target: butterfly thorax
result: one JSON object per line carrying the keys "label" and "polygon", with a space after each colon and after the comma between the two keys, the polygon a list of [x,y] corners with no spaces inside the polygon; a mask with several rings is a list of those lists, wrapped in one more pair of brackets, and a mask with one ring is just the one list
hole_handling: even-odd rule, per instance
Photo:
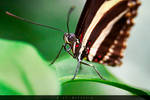
{"label": "butterfly thorax", "polygon": [[64,39],[65,43],[70,44],[75,43],[73,42],[77,42],[77,39],[74,33],[64,33]]}
{"label": "butterfly thorax", "polygon": [[70,47],[74,56],[77,57],[78,57],[79,54],[76,52],[78,52],[81,45],[81,44],[77,38],[76,37],[74,33],[64,33],[64,40],[66,45],[67,43]]}

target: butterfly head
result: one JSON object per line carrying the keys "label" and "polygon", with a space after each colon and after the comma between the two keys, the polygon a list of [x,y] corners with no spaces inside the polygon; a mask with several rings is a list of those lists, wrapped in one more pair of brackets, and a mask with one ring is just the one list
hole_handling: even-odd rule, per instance
{"label": "butterfly head", "polygon": [[64,39],[65,43],[70,44],[75,43],[73,42],[77,42],[77,39],[74,33],[64,33]]}

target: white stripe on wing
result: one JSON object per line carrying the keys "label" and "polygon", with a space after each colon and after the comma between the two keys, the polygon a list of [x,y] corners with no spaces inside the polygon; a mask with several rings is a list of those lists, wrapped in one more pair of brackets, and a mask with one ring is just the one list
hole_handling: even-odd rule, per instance
{"label": "white stripe on wing", "polygon": [[79,51],[79,55],[80,57],[82,53],[85,48],[86,45],[91,33],[94,29],[105,13],[107,13],[107,11],[109,11],[113,6],[122,1],[124,0],[111,0],[109,1],[105,1],[102,5],[102,7],[101,5],[93,19],[86,32],[85,31],[85,35],[84,35],[80,50]]}
{"label": "white stripe on wing", "polygon": [[100,35],[99,36],[90,49],[90,51],[88,57],[90,61],[92,61],[94,56],[95,56],[99,48],[106,37],[107,37],[111,30],[114,24],[129,10],[126,10],[120,14],[110,22],[108,24],[102,31]]}

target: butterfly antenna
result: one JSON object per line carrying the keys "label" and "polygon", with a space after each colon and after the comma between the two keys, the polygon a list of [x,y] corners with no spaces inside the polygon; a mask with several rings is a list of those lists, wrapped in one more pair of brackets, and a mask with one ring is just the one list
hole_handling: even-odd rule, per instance
{"label": "butterfly antenna", "polygon": [[75,7],[76,6],[72,6],[68,12],[67,17],[67,28],[69,34],[69,24],[70,16]]}
{"label": "butterfly antenna", "polygon": [[37,23],[34,22],[30,20],[17,16],[7,11],[6,14],[15,18],[23,21],[29,23],[33,24],[44,27],[58,31],[65,33],[64,31],[58,28],[57,28],[50,26]]}

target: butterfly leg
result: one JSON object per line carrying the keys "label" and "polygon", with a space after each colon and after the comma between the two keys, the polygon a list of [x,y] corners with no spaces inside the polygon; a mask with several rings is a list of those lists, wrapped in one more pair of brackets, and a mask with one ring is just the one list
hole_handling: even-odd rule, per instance
{"label": "butterfly leg", "polygon": [[81,66],[81,61],[79,60],[77,65],[75,73],[72,79],[73,80],[74,80],[77,74],[78,73]]}
{"label": "butterfly leg", "polygon": [[56,61],[60,54],[62,50],[65,46],[66,45],[62,45],[61,50],[60,48],[59,52],[55,58],[51,63],[50,65],[54,63]]}
{"label": "butterfly leg", "polygon": [[105,79],[104,79],[100,73],[94,65],[83,62],[80,62],[80,63],[94,68],[94,69],[98,75],[102,80],[107,80]]}
{"label": "butterfly leg", "polygon": [[66,46],[64,46],[64,50],[70,55],[74,58],[76,57],[74,55],[70,53],[71,47],[67,49]]}

